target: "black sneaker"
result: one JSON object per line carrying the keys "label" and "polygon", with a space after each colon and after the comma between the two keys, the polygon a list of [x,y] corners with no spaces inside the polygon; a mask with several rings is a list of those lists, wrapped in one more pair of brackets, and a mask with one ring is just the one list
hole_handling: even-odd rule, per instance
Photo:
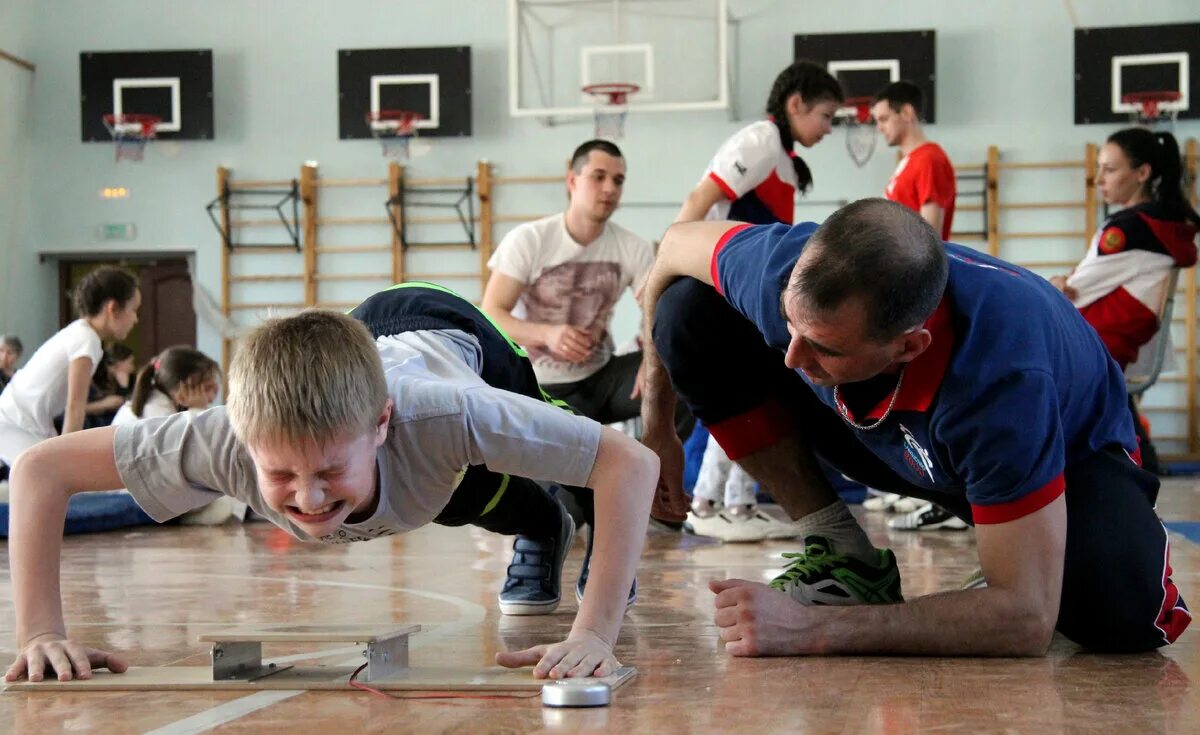
{"label": "black sneaker", "polygon": [[947,530],[960,531],[969,529],[968,524],[937,504],[926,502],[923,506],[909,513],[892,518],[888,522],[888,527],[895,530],[916,531]]}
{"label": "black sneaker", "polygon": [[[579,577],[575,586],[575,596],[577,601],[581,602],[583,598],[588,578],[593,544],[594,533],[592,528],[589,524],[585,554]],[[628,595],[626,606],[627,608],[631,606],[636,602],[637,596],[637,581],[635,576]]]}
{"label": "black sneaker", "polygon": [[542,615],[551,613],[558,607],[561,597],[561,574],[562,566],[573,539],[575,524],[567,510],[560,503],[554,501],[560,512],[560,528],[556,538],[534,538],[526,536],[516,536],[513,545],[514,552],[512,561],[507,570],[507,578],[499,598],[499,608],[504,615]]}

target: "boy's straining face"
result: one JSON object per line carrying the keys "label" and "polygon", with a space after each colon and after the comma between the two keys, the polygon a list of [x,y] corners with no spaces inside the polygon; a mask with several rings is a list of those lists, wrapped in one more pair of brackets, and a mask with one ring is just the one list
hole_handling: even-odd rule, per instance
{"label": "boy's straining face", "polygon": [[376,449],[386,440],[390,401],[377,429],[368,433],[337,437],[320,444],[311,440],[296,444],[278,443],[248,445],[247,450],[255,464],[259,490],[268,507],[284,515],[310,535],[319,538],[333,532],[350,517],[360,521],[370,515],[377,503]]}

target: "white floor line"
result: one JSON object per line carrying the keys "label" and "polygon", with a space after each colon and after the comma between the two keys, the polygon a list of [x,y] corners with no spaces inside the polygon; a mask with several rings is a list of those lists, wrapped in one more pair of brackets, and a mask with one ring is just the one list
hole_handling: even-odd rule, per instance
{"label": "white floor line", "polygon": [[[200,573],[191,576],[202,577],[302,584],[317,586],[375,590],[404,593],[448,603],[460,609],[459,620],[416,635],[410,641],[410,649],[417,648],[462,629],[479,626],[487,613],[482,606],[455,596],[415,589],[358,583],[259,576]],[[156,729],[146,735],[197,735],[305,692],[304,691],[263,691],[225,703]],[[315,658],[312,653],[269,659],[279,663],[292,659]],[[343,654],[346,649],[328,649],[317,653],[331,656]],[[360,658],[346,663],[357,663]]]}
{"label": "white floor line", "polygon": [[197,735],[277,703],[304,693],[304,691],[262,691],[208,709],[191,716],[168,724],[147,733],[145,735]]}

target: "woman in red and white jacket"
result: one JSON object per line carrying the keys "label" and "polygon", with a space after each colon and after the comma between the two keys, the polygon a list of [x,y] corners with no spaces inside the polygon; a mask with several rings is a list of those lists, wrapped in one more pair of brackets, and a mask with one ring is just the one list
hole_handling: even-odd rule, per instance
{"label": "woman in red and white jacket", "polygon": [[1097,187],[1105,202],[1122,208],[1105,221],[1092,240],[1086,255],[1070,275],[1053,277],[1050,281],[1068,297],[1100,335],[1110,353],[1122,368],[1135,361],[1140,347],[1150,341],[1160,328],[1157,312],[1171,269],[1191,267],[1197,260],[1196,232],[1200,231],[1200,217],[1187,201],[1182,191],[1182,170],[1177,142],[1170,133],[1131,128],[1114,133],[1100,150]]}
{"label": "woman in red and white jacket", "polygon": [[[1180,155],[1176,139],[1168,132],[1155,133],[1142,128],[1127,128],[1111,135],[1099,153],[1097,187],[1105,202],[1122,208],[1107,218],[1092,240],[1086,255],[1070,275],[1053,277],[1050,282],[1062,291],[1096,330],[1113,358],[1123,369],[1136,360],[1140,348],[1151,340],[1160,328],[1158,311],[1172,269],[1190,267],[1197,262],[1196,236],[1200,228],[1200,217],[1183,194]],[[1158,474],[1157,454],[1132,397],[1129,402],[1140,444],[1143,468]]]}

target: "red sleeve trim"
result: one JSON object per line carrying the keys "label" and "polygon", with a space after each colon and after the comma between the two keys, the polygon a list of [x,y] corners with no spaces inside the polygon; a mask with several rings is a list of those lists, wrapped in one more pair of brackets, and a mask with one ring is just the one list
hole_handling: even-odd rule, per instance
{"label": "red sleeve trim", "polygon": [[1065,490],[1065,477],[1061,474],[1053,480],[1037,490],[1011,502],[984,506],[972,504],[973,521],[978,525],[995,524],[1013,521],[1038,511],[1058,498]]}
{"label": "red sleeve trim", "polygon": [[734,201],[739,198],[735,191],[714,172],[709,172],[708,176],[721,190],[728,200]]}
{"label": "red sleeve trim", "polygon": [[782,406],[780,402],[771,400],[743,413],[713,424],[706,425],[711,435],[725,451],[731,460],[736,460],[776,444],[782,439],[795,433],[797,429],[796,419],[793,413]]}
{"label": "red sleeve trim", "polygon": [[710,263],[710,275],[715,289],[723,296],[725,295],[721,287],[720,283],[718,267],[718,257],[720,253],[734,235],[752,226],[753,225],[744,223],[735,226],[726,231],[717,242],[713,251]]}

